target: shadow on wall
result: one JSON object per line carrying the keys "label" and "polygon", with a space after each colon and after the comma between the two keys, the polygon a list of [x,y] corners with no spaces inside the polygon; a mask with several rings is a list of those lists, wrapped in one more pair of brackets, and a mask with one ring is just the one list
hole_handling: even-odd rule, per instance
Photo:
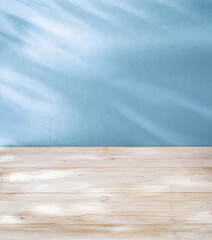
{"label": "shadow on wall", "polygon": [[40,1],[10,0],[0,4],[0,19],[2,23],[0,29],[1,52],[0,57],[0,100],[1,114],[0,123],[1,129],[0,146],[155,146],[212,145],[212,96],[211,65],[212,61],[211,16],[212,3],[208,1],[193,0],[183,1],[134,1],[126,0],[122,1],[100,0],[77,1],[71,0]]}

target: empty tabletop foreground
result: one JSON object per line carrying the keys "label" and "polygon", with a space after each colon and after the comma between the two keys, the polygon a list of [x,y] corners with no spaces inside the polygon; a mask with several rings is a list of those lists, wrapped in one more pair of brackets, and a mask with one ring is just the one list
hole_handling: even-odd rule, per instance
{"label": "empty tabletop foreground", "polygon": [[131,148],[117,147],[71,148],[67,147],[49,148],[26,148],[0,148],[0,240],[21,240],[28,239],[32,240],[57,239],[97,239],[101,238],[110,239],[130,239],[134,238],[149,240],[175,240],[182,239],[189,240],[212,240],[212,147],[160,148]]}

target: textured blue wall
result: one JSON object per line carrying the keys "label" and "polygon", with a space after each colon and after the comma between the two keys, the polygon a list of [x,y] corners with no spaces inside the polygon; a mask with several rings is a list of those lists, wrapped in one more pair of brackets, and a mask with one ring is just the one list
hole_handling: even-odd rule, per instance
{"label": "textured blue wall", "polygon": [[0,146],[7,146],[189,146],[212,145],[212,0],[41,0],[0,0],[0,136]]}

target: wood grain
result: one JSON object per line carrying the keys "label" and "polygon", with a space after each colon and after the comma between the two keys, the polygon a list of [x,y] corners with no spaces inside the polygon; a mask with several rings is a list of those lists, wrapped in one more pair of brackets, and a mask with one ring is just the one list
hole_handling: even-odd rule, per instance
{"label": "wood grain", "polygon": [[199,148],[0,148],[0,239],[4,240],[21,239],[92,239],[96,238],[115,239],[130,239],[134,238],[152,240],[159,239],[176,240],[180,239],[197,240],[201,239],[212,240],[212,148],[197,147]]}

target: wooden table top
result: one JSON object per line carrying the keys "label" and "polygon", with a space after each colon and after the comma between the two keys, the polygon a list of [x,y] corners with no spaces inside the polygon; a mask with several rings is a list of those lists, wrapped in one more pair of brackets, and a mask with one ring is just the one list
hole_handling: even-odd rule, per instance
{"label": "wooden table top", "polygon": [[73,148],[59,148],[0,148],[0,239],[5,240],[76,239],[97,239],[101,238],[110,239],[130,239],[134,238],[149,240],[212,240],[212,147],[160,148]]}

